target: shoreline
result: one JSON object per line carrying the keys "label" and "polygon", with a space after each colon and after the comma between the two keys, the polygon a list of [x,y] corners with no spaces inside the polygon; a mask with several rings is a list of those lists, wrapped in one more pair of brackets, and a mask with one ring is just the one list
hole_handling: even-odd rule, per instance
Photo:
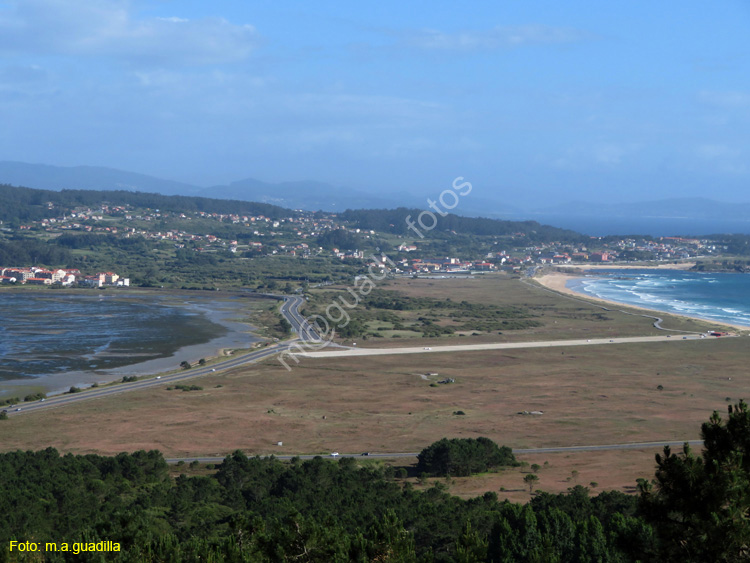
{"label": "shoreline", "polygon": [[[694,320],[699,320],[706,323],[713,323],[718,326],[729,327],[739,331],[749,331],[750,327],[724,321],[717,321],[700,317],[658,310],[640,306],[628,304],[593,296],[570,289],[566,284],[570,281],[585,279],[585,276],[557,271],[553,271],[532,279],[547,289],[575,298],[589,301],[596,304],[619,307],[641,311],[660,318],[665,315],[669,315]],[[678,268],[656,268],[622,266],[618,268],[604,266],[592,268],[586,268],[579,266],[580,270],[587,269],[653,269],[674,270]],[[689,268],[680,268],[682,271]]]}
{"label": "shoreline", "polygon": [[650,270],[673,270],[682,271],[689,270],[695,266],[697,262],[682,262],[678,263],[650,265],[612,264],[599,263],[595,264],[583,264],[561,265],[560,268],[566,268],[580,270],[625,270],[629,269]]}
{"label": "shoreline", "polygon": [[[175,294],[167,296],[145,294],[150,298],[159,300],[160,304],[171,307],[176,307],[200,314],[206,321],[221,326],[226,332],[204,342],[180,347],[168,356],[148,359],[109,369],[87,371],[83,370],[0,381],[0,397],[22,394],[29,390],[42,391],[51,396],[67,392],[70,387],[90,388],[94,383],[104,385],[121,380],[125,376],[147,377],[178,370],[180,361],[185,360],[194,363],[202,358],[209,360],[224,357],[227,350],[250,349],[257,343],[265,340],[253,333],[257,327],[235,320],[241,315],[241,310],[228,296],[204,296]],[[137,357],[137,351],[131,355]]]}

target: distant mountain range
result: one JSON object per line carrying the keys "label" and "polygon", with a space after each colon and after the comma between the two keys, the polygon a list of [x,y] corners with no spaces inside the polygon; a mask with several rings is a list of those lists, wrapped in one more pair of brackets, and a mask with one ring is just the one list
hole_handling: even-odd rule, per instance
{"label": "distant mountain range", "polygon": [[104,167],[86,166],[65,167],[7,161],[0,161],[0,183],[18,186],[59,191],[63,189],[120,190],[138,191],[160,193],[164,195],[190,195],[191,191],[201,189],[189,184],[156,178],[151,176]]}
{"label": "distant mountain range", "polygon": [[347,208],[372,208],[395,207],[401,202],[355,190],[312,181],[288,182],[273,184],[250,178],[223,185],[203,187],[105,167],[83,166],[65,167],[5,161],[0,163],[0,183],[57,191],[65,189],[118,190],[150,192],[166,195],[184,195],[271,203],[283,207],[310,210],[341,211]]}
{"label": "distant mountain range", "polygon": [[[427,197],[410,194],[379,194],[313,181],[270,183],[250,178],[223,185],[203,187],[110,168],[90,166],[63,167],[7,161],[0,161],[0,183],[50,190],[74,189],[142,191],[170,195],[182,195],[261,202],[293,209],[335,211],[339,212],[349,209],[377,209],[403,207],[427,209]],[[566,228],[575,228],[579,220],[582,226],[588,219],[603,222],[582,231],[592,234],[604,234],[608,229],[607,218],[619,219],[617,233],[634,232],[657,234],[662,222],[671,222],[667,229],[683,232],[717,232],[721,223],[694,223],[690,221],[734,221],[738,223],[726,228],[736,232],[750,232],[750,203],[726,203],[703,198],[677,198],[631,203],[607,204],[585,201],[575,201],[552,207],[522,209],[506,202],[474,194],[469,198],[464,198],[453,212],[461,215],[520,220],[528,219]],[[436,200],[441,192],[437,191],[430,196]]]}
{"label": "distant mountain range", "polygon": [[[0,183],[58,191],[64,189],[117,190],[151,192],[166,195],[185,195],[269,203],[287,208],[314,211],[343,211],[347,209],[367,209],[404,207],[423,208],[427,206],[426,198],[404,193],[398,194],[375,194],[360,190],[313,181],[271,183],[249,178],[222,185],[204,187],[111,168],[88,166],[65,167],[7,161],[0,161]],[[461,202],[461,214],[500,217],[523,214],[524,210],[496,201],[473,197],[469,200]],[[438,198],[440,193],[436,192],[432,197]]]}
{"label": "distant mountain range", "polygon": [[334,211],[342,211],[353,205],[357,208],[375,208],[392,207],[396,205],[396,201],[372,195],[361,191],[339,187],[324,183],[311,181],[286,182],[275,184],[249,178],[225,185],[220,185],[199,190],[191,195],[223,199],[249,200],[258,201],[295,209]]}

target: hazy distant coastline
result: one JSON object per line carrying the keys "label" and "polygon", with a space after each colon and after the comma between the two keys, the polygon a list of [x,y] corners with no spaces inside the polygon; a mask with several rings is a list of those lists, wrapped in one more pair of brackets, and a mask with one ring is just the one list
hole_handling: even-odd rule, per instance
{"label": "hazy distant coastline", "polygon": [[[516,221],[537,221],[543,224],[576,231],[592,236],[622,235],[691,236],[721,233],[737,233],[750,234],[750,203],[718,201],[701,197],[675,197],[649,201],[623,201],[615,203],[558,200],[557,204],[549,204],[549,198],[542,198],[543,206],[532,202],[512,199],[524,196],[519,193],[503,194],[490,186],[477,185],[477,191],[454,211],[460,215],[485,217]],[[267,203],[291,209],[337,212],[352,209],[411,207],[426,207],[427,191],[422,197],[416,192],[358,189],[348,186],[338,186],[314,180],[270,182],[247,178],[207,187],[118,169],[94,166],[54,166],[11,161],[0,161],[0,182],[24,187],[55,190],[70,189],[140,191],[168,195],[195,196]]]}

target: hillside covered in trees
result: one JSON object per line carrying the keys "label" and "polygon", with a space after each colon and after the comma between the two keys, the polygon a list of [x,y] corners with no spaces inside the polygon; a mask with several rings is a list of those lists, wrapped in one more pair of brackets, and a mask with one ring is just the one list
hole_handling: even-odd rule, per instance
{"label": "hillside covered in trees", "polygon": [[[577,232],[541,224],[535,221],[513,221],[476,217],[466,217],[448,213],[443,217],[426,210],[437,218],[433,229],[433,220],[428,216],[423,218],[423,222],[428,228],[421,228],[417,222],[416,227],[426,238],[446,236],[446,232],[475,236],[503,236],[522,235],[532,242],[546,242],[550,241],[579,242],[591,239]],[[397,208],[392,209],[348,210],[338,215],[340,219],[360,228],[412,237],[419,236],[414,230],[410,229],[405,219],[409,217],[416,222],[424,209]]]}
{"label": "hillside covered in trees", "polygon": [[[109,555],[107,560],[144,561],[279,561],[301,560],[325,563],[351,561],[454,561],[463,553],[474,553],[483,562],[491,552],[494,560],[521,561],[536,555],[558,554],[568,560],[586,560],[584,553],[607,558],[618,553],[617,542],[628,543],[634,530],[649,537],[647,525],[634,518],[635,498],[608,492],[591,499],[582,487],[572,492],[575,500],[543,494],[527,507],[499,502],[494,494],[468,501],[447,495],[439,485],[421,493],[395,479],[387,469],[358,468],[354,459],[297,461],[285,464],[273,459],[248,458],[238,452],[226,458],[215,475],[171,478],[159,452],[139,452],[112,457],[59,455],[53,448],[40,452],[19,452],[0,455],[0,505],[5,516],[0,522],[0,534],[4,551],[10,539],[29,539],[37,542],[118,541],[124,551]],[[51,554],[49,560],[66,560],[63,553]]]}
{"label": "hillside covered in trees", "polygon": [[[186,196],[167,196],[154,193],[138,192],[123,190],[76,190],[68,189],[60,191],[34,189],[0,184],[0,221],[14,224],[54,217],[59,214],[59,208],[94,207],[103,203],[174,212],[193,212],[200,211],[208,213],[261,215],[274,219],[295,215],[296,211],[265,203]],[[534,221],[510,221],[486,218],[465,217],[449,214],[439,219],[439,228],[424,233],[442,235],[450,231],[473,236],[506,236],[520,233],[535,241],[555,240],[566,241],[577,241],[589,238],[573,231],[542,225]],[[409,230],[404,218],[411,216],[415,221],[424,210],[418,209],[396,208],[398,209],[348,210],[338,215],[339,219],[359,228],[401,235],[415,236],[414,232]],[[337,242],[340,247],[341,241],[330,241],[326,239],[324,243]],[[321,217],[331,215],[327,213],[317,213]]]}
{"label": "hillside covered in trees", "polygon": [[111,205],[126,205],[137,208],[157,209],[174,212],[188,212],[201,211],[209,213],[263,215],[270,218],[282,218],[294,213],[290,210],[270,204],[232,200],[225,200],[186,196],[167,196],[154,193],[137,192],[122,190],[65,190],[59,191],[34,189],[0,184],[0,221],[11,223],[37,220],[57,216],[60,208],[71,209],[78,207],[90,207],[97,206],[105,202]]}
{"label": "hillside covered in trees", "polygon": [[[13,452],[0,455],[0,561],[38,561],[40,554],[9,553],[9,540],[40,542],[119,542],[122,550],[103,557],[99,554],[46,553],[48,561],[301,561],[326,563],[355,561],[430,562],[511,562],[746,561],[750,542],[750,455],[750,413],[745,402],[730,408],[727,421],[715,413],[702,429],[706,450],[698,457],[687,449],[682,453],[657,456],[656,479],[639,483],[640,497],[605,491],[593,498],[580,485],[561,495],[539,493],[526,505],[499,502],[494,492],[468,501],[448,495],[439,481],[425,491],[416,491],[391,468],[367,464],[361,468],[354,458],[282,462],[272,458],[248,458],[239,451],[225,458],[214,475],[170,478],[166,462],[158,451],[121,454],[115,457],[60,455],[53,449],[37,452]],[[494,459],[504,451],[474,443],[474,454]],[[426,458],[454,442],[426,449],[420,459]]]}

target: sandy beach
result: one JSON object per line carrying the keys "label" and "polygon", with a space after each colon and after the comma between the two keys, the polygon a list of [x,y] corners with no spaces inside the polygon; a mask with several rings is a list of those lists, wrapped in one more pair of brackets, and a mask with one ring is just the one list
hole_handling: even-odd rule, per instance
{"label": "sandy beach", "polygon": [[[750,327],[724,322],[718,322],[706,319],[646,308],[603,299],[577,292],[566,286],[569,281],[582,279],[583,276],[554,271],[533,279],[538,283],[547,288],[563,294],[609,307],[637,310],[660,318],[666,315],[679,316],[686,318],[698,319],[708,323],[714,324],[718,327],[729,327],[741,331],[748,331]],[[623,266],[619,268],[611,266],[591,267],[581,265],[580,270],[613,269],[658,269],[673,270],[677,269],[684,270],[689,269],[689,267],[678,268],[674,267],[651,268]]]}

